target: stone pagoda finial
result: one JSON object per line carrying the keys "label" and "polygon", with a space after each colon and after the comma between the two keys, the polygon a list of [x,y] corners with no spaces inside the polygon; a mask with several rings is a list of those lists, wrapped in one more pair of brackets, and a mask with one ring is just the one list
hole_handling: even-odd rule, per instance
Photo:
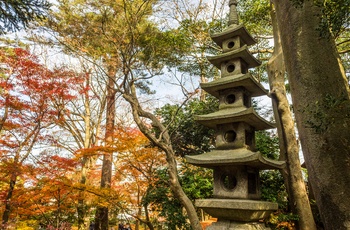
{"label": "stone pagoda finial", "polygon": [[237,9],[237,0],[230,0],[229,3],[230,10],[229,15],[229,23],[228,21],[229,26],[234,25],[238,25],[238,15],[236,7]]}

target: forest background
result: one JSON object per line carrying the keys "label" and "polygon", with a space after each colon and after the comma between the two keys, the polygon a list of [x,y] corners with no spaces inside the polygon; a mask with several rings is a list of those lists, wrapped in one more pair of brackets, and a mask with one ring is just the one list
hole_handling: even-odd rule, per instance
{"label": "forest background", "polygon": [[[198,83],[214,80],[220,74],[206,59],[206,55],[216,55],[221,50],[210,40],[210,33],[222,31],[227,25],[228,1],[176,1],[140,1],[102,1],[57,1],[51,5],[41,1],[33,1],[30,10],[38,20],[24,20],[20,18],[2,18],[1,72],[0,177],[1,220],[4,228],[13,229],[86,229],[93,222],[96,229],[106,229],[121,222],[131,222],[135,229],[149,228],[196,229],[196,218],[206,220],[205,214],[191,206],[195,199],[212,197],[212,171],[197,168],[187,164],[183,157],[189,154],[198,154],[210,150],[215,145],[213,131],[195,123],[193,115],[217,111],[217,100],[201,90]],[[271,14],[272,6],[269,1],[262,0],[239,1],[238,8],[241,21],[258,42],[250,51],[263,62],[262,66],[251,71],[256,78],[267,86],[268,74],[266,63],[274,53],[273,18]],[[288,201],[290,197],[284,183],[283,172],[261,172],[263,199],[279,202],[280,209],[265,222],[274,228],[292,228],[298,225],[302,216]],[[332,33],[346,73],[349,77],[349,32],[348,21],[332,24]],[[273,159],[280,158],[281,147],[276,129],[257,133],[257,148],[266,156]],[[253,102],[262,117],[273,121],[272,107],[261,107],[262,100]],[[311,206],[318,229],[324,227],[311,195]],[[6,8],[10,11],[20,12],[23,6],[19,3],[18,8]],[[349,2],[345,1],[341,12],[348,12]],[[321,23],[318,30],[320,37],[324,31]],[[290,83],[283,77],[284,82],[288,92]],[[26,32],[10,33],[24,28]],[[322,124],[316,123],[316,129],[322,129]]]}

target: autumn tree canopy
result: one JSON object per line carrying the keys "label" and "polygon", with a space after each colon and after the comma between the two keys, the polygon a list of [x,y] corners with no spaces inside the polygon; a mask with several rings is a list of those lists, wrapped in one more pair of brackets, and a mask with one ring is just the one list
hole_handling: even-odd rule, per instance
{"label": "autumn tree canopy", "polygon": [[[215,79],[218,74],[205,58],[220,51],[210,38],[210,33],[220,31],[226,27],[227,1],[160,1],[126,0],[108,1],[56,1],[48,13],[49,3],[39,0],[35,1],[0,1],[0,28],[2,34],[28,27],[30,20],[39,19],[33,26],[35,34],[25,48],[18,47],[19,42],[3,42],[0,51],[0,205],[1,221],[4,226],[30,229],[45,228],[72,228],[86,229],[93,222],[96,229],[105,229],[124,220],[126,215],[137,230],[145,226],[150,229],[162,224],[162,220],[168,220],[168,228],[187,227],[201,229],[198,212],[192,201],[201,196],[210,196],[209,171],[203,171],[187,165],[182,158],[185,154],[196,154],[210,150],[215,143],[211,131],[194,122],[193,115],[216,111],[216,101],[199,89],[199,83]],[[281,45],[287,68],[280,67],[276,70],[281,76],[279,84],[293,97],[293,106],[286,100],[284,105],[294,113],[288,124],[294,124],[295,117],[311,184],[323,222],[328,227],[334,225],[341,230],[349,215],[347,208],[341,204],[349,198],[327,192],[338,186],[336,191],[345,191],[348,179],[348,152],[349,88],[349,1],[320,1],[284,0],[271,2],[266,0],[248,0],[238,2],[239,16],[248,29],[259,42],[252,51],[264,64],[253,73],[260,82],[268,79],[266,64],[273,53],[279,51],[270,41],[275,35],[270,12],[275,6],[277,23],[281,33]],[[268,185],[263,187],[267,199],[277,201],[284,205],[282,217],[290,218],[287,222],[303,222],[288,207],[280,174],[263,173],[262,178]],[[272,157],[278,157],[276,133],[257,133],[258,148],[265,154]],[[167,93],[176,89],[176,99],[168,100],[167,95],[154,96],[165,84]],[[41,55],[46,48],[48,57],[35,56],[33,52]],[[294,135],[296,156],[299,152],[298,142]],[[55,67],[47,65],[46,61],[58,63]],[[33,48],[37,44],[41,44],[39,49]],[[289,175],[298,175],[292,170]]]}

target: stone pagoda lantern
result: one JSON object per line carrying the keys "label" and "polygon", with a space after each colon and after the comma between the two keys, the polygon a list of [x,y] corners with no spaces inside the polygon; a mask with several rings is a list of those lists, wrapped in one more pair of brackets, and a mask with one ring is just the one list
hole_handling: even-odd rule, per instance
{"label": "stone pagoda lantern", "polygon": [[208,57],[209,61],[221,71],[221,78],[210,82],[201,84],[202,89],[219,99],[219,111],[205,115],[196,116],[196,121],[206,126],[216,130],[216,148],[209,152],[193,156],[187,156],[187,161],[194,165],[213,169],[214,177],[214,184],[213,199],[196,200],[196,205],[212,216],[218,218],[218,221],[207,228],[208,230],[243,229],[268,229],[258,221],[267,217],[278,208],[278,204],[259,200],[261,196],[259,177],[259,170],[283,168],[284,162],[266,159],[256,150],[255,141],[255,131],[275,128],[272,124],[262,118],[254,111],[251,101],[252,97],[266,95],[267,91],[247,70],[259,66],[260,62],[248,51],[247,47],[256,43],[242,24],[238,24],[238,18],[236,8],[237,4],[236,0],[230,0],[229,27],[222,32],[211,36],[214,42],[222,48],[222,54],[216,56]]}

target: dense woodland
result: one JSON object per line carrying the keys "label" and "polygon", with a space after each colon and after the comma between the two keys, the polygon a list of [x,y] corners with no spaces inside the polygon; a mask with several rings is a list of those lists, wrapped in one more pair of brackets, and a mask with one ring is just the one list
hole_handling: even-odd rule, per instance
{"label": "dense woodland", "polygon": [[[212,171],[187,164],[184,156],[209,151],[215,144],[213,131],[195,122],[194,115],[205,114],[218,110],[218,101],[200,89],[199,83],[213,80],[220,76],[218,70],[207,61],[206,57],[221,52],[209,36],[227,27],[228,0],[105,0],[101,1],[71,0],[46,1],[42,0],[0,1],[0,217],[2,229],[87,229],[106,230],[121,223],[130,223],[133,229],[202,229],[201,223],[210,217],[194,206],[194,199],[212,197]],[[278,129],[256,132],[257,149],[266,157],[286,161],[286,167],[280,171],[261,171],[262,198],[279,204],[279,210],[263,221],[273,229],[310,229],[343,230],[350,228],[350,31],[350,0],[242,0],[238,2],[239,19],[258,42],[250,50],[263,64],[250,72],[270,90],[269,97],[254,101],[254,106],[261,116],[276,123]],[[261,103],[267,100],[272,104]]]}

